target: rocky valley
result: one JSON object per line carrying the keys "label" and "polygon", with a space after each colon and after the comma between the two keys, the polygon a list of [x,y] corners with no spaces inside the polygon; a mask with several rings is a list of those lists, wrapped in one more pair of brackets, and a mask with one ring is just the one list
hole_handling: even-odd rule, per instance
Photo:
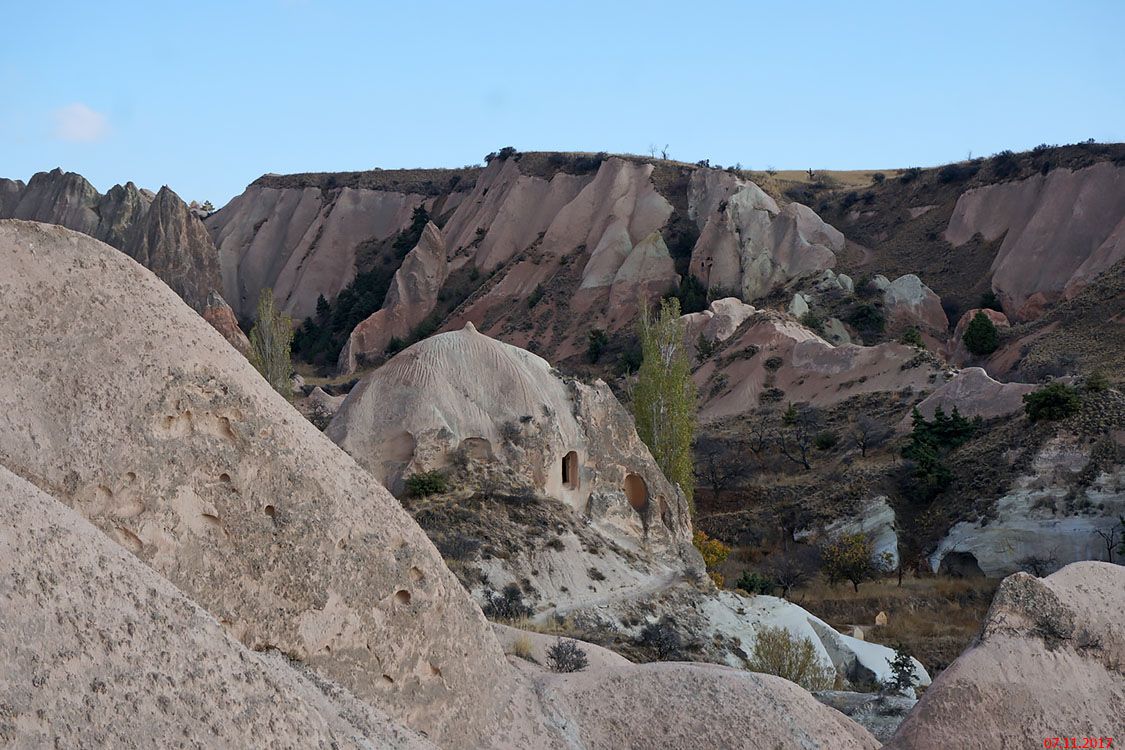
{"label": "rocky valley", "polygon": [[[677,747],[938,748],[962,741],[1039,743],[1056,734],[1120,738],[1125,722],[1125,145],[1079,142],[941,166],[860,173],[754,171],[625,154],[497,151],[469,168],[263,175],[218,211],[127,183],[101,194],[81,176],[58,169],[0,187],[0,496],[11,520],[0,531],[0,745],[72,747]],[[282,387],[264,377],[266,355],[284,348]],[[667,397],[653,417],[651,383]],[[665,438],[686,435],[676,455]]]}

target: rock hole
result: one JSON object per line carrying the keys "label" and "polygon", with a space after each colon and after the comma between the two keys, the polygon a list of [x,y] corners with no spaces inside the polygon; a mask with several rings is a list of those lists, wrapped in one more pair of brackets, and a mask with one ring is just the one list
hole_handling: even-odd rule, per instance
{"label": "rock hole", "polygon": [[209,526],[225,533],[220,520],[218,516],[213,514],[203,513],[201,516],[205,523]]}
{"label": "rock hole", "polygon": [[119,526],[115,527],[116,537],[119,543],[128,549],[132,554],[139,554],[143,547],[143,542],[138,536],[126,528]]}
{"label": "rock hole", "polygon": [[265,514],[273,519],[276,515],[276,508],[271,504],[267,504],[264,509]]}
{"label": "rock hole", "polygon": [[430,663],[429,666],[431,676],[440,678],[442,676],[442,672],[439,667],[432,663]]}
{"label": "rock hole", "polygon": [[411,593],[405,589],[401,589],[396,592],[394,596],[395,600],[398,604],[405,605],[410,604],[412,597]]}
{"label": "rock hole", "polygon": [[647,508],[649,499],[647,485],[641,476],[634,474],[627,474],[624,484],[624,491],[627,499],[632,508],[638,512],[642,512]]}
{"label": "rock hole", "polygon": [[128,483],[132,483],[136,481],[137,476],[134,472],[130,471],[124,475],[124,480]]}
{"label": "rock hole", "polygon": [[218,419],[220,434],[224,437],[231,441],[235,441],[235,435],[231,427],[231,423],[228,417],[223,416]]}
{"label": "rock hole", "polygon": [[342,537],[337,541],[336,545],[337,549],[342,550],[347,550],[347,540]]}
{"label": "rock hole", "polygon": [[385,684],[389,685],[393,685],[395,681],[391,676],[387,674],[383,674],[381,679]]}
{"label": "rock hole", "polygon": [[409,573],[411,578],[415,583],[420,582],[425,578],[424,573],[417,566],[411,566]]}
{"label": "rock hole", "polygon": [[561,466],[562,482],[565,488],[569,490],[576,490],[579,486],[579,473],[578,456],[576,451],[570,451],[563,457]]}
{"label": "rock hole", "polygon": [[231,477],[228,473],[224,472],[219,475],[219,481],[226,484],[231,484]]}

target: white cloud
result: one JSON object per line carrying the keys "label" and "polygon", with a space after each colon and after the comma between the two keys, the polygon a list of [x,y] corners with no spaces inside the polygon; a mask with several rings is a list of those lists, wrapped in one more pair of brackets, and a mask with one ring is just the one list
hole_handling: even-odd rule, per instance
{"label": "white cloud", "polygon": [[106,137],[109,132],[109,124],[106,116],[81,103],[74,103],[54,111],[55,127],[54,134],[57,139],[70,142],[88,143],[98,141]]}

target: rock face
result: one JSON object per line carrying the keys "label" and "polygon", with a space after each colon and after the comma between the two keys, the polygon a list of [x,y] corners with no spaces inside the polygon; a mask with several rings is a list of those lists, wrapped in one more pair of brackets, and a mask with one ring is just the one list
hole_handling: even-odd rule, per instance
{"label": "rock face", "polygon": [[252,316],[261,289],[272,288],[282,310],[298,321],[313,314],[319,295],[332,299],[356,275],[356,251],[361,244],[390,238],[409,225],[414,210],[426,200],[421,194],[349,188],[272,188],[258,181],[205,222],[218,249],[222,271],[222,293],[240,317]]}
{"label": "rock face", "polygon": [[1105,558],[1105,544],[1096,531],[1109,532],[1125,512],[1125,467],[1118,466],[1097,476],[1086,486],[1076,487],[1076,477],[1090,462],[1090,449],[1072,436],[1061,435],[1047,442],[1032,462],[1029,472],[1017,478],[1008,492],[998,500],[996,517],[985,521],[957,523],[940,543],[930,558],[931,569],[955,572],[973,572],[991,577],[1000,577],[1017,571],[1028,561],[1036,560],[1038,566],[1049,570],[1076,561]]}
{"label": "rock face", "polygon": [[970,735],[983,746],[994,744],[1040,747],[1046,738],[1062,735],[1082,737],[1118,737],[1125,728],[1125,680],[1120,664],[1125,663],[1125,633],[1119,616],[1125,604],[1125,568],[1105,563],[1087,562],[1073,564],[1042,580],[1022,572],[1005,579],[996,595],[978,641],[937,678],[886,747],[896,750],[926,750],[947,747]]}
{"label": "rock face", "polygon": [[[783,681],[709,667],[663,664],[644,667],[608,664],[562,678],[509,664],[488,625],[417,526],[375,480],[303,419],[153,274],[109,246],[58,226],[4,220],[0,224],[0,349],[14,354],[0,374],[0,497],[9,517],[1,531],[0,652],[11,669],[0,671],[0,738],[21,745],[261,745],[312,747],[427,747],[397,722],[423,732],[439,747],[595,747],[615,743],[722,746],[737,740],[726,717],[731,709],[782,746],[874,748],[877,744],[863,729]],[[580,399],[574,419],[579,426],[608,412]],[[58,499],[58,504],[13,475],[22,476]],[[275,649],[289,660],[252,653]]]}
{"label": "rock face", "polygon": [[208,295],[206,304],[202,312],[202,317],[216,329],[237,350],[246,357],[250,351],[250,342],[239,326],[232,309],[219,294],[213,292]]}
{"label": "rock face", "polygon": [[249,651],[223,631],[218,622],[165,580],[66,507],[0,466],[0,498],[8,520],[0,529],[0,561],[6,574],[0,580],[0,658],[5,666],[0,672],[0,742],[9,747],[151,747],[186,743],[192,746],[270,746],[426,748],[432,745],[339,690],[334,700],[324,689],[277,658]]}
{"label": "rock face", "polygon": [[126,253],[151,270],[178,293],[196,312],[203,312],[211,292],[220,289],[218,255],[205,228],[177,195],[166,186],[155,195],[138,189],[132,182],[115,186],[103,197],[81,175],[57,170],[35,174],[25,188],[18,189],[21,183],[5,180],[7,199],[0,200],[0,219],[14,218],[56,224],[94,237]]}
{"label": "rock face", "polygon": [[[625,667],[612,671],[595,671],[543,676],[539,681],[549,688],[549,705],[575,727],[574,746],[593,748],[640,747],[640,737],[659,737],[660,747],[696,747],[701,736],[709,736],[716,747],[741,747],[746,746],[828,748],[843,750],[880,747],[871,735],[839,713],[818,703],[810,694],[789,681],[769,675],[753,674],[713,665],[660,663]],[[770,717],[750,728],[740,722],[720,722],[720,726],[711,725],[715,714]],[[651,713],[635,709],[648,695],[660,695],[661,710]]]}
{"label": "rock face", "polygon": [[[844,237],[804,205],[779,205],[754,184],[721,170],[621,157],[591,157],[576,174],[542,165],[567,161],[567,155],[526,154],[496,159],[469,179],[435,178],[419,193],[406,182],[380,178],[387,188],[329,187],[322,176],[264,177],[207,221],[221,254],[225,295],[241,318],[250,313],[259,289],[272,285],[286,311],[298,319],[313,314],[319,294],[331,301],[355,275],[359,248],[390,238],[409,224],[414,207],[424,206],[439,227],[444,249],[444,267],[434,239],[421,244],[395,284],[400,292],[358,329],[339,364],[347,371],[360,359],[382,357],[388,339],[409,332],[405,320],[441,301],[456,300],[439,310],[447,331],[472,321],[481,331],[561,360],[582,353],[591,327],[613,332],[633,323],[639,300],[650,302],[675,288],[687,266],[712,289],[727,288],[747,298],[762,296],[777,286],[830,267]],[[341,175],[361,185],[356,175]],[[355,210],[341,210],[349,200]]]}
{"label": "rock face", "polygon": [[894,391],[909,387],[918,390],[930,390],[941,374],[940,364],[933,356],[902,344],[888,343],[867,347],[848,344],[834,346],[787,316],[770,311],[758,311],[744,323],[740,334],[729,341],[721,356],[706,361],[693,374],[702,396],[700,418],[708,421],[748,412],[765,403],[803,402],[818,406],[830,406],[858,394]]}
{"label": "rock face", "polygon": [[948,319],[942,307],[940,298],[914,274],[906,274],[889,283],[883,291],[884,304],[887,314],[887,327],[889,331],[898,332],[914,326],[922,331],[944,336],[948,329]]}
{"label": "rock face", "polygon": [[987,241],[1005,237],[992,265],[992,287],[1001,300],[1005,312],[1015,320],[1024,321],[1038,317],[1046,306],[1075,295],[1100,273],[1125,256],[1125,167],[1103,162],[1075,171],[1061,168],[1025,179],[969,190],[959,197],[944,237],[955,246],[963,245],[979,232]]}
{"label": "rock face", "polygon": [[414,329],[431,313],[438,300],[438,296],[448,274],[446,248],[440,231],[431,221],[424,229],[418,245],[409,252],[394,276],[381,309],[357,325],[340,355],[339,369],[343,372],[354,372],[360,358],[382,354],[392,339],[406,340]]}
{"label": "rock face", "polygon": [[693,173],[691,178],[689,214],[697,223],[701,235],[692,253],[691,272],[710,288],[737,289],[743,299],[752,301],[766,294],[774,287],[834,266],[835,255],[844,248],[844,237],[839,231],[824,222],[808,207],[795,203],[781,207],[755,184],[721,171],[701,170]]}
{"label": "rock face", "polygon": [[[55,226],[0,221],[0,264],[5,305],[0,310],[0,348],[15,355],[0,377],[0,463],[50,491],[189,595],[248,647],[280,649],[439,742],[478,742],[506,702],[509,683],[502,655],[479,610],[463,592],[421,530],[375,480],[318,433],[162,283],[130,259],[89,238]],[[76,356],[59,359],[60,349]]]}
{"label": "rock face", "polygon": [[[874,553],[887,556],[888,567],[897,568],[899,561],[898,540],[895,513],[889,504],[887,496],[878,496],[863,503],[857,512],[846,518],[840,519],[819,530],[819,534],[826,538],[831,538],[839,535],[862,534],[871,539]],[[808,539],[814,535],[811,529],[794,533],[794,540],[801,541]]]}
{"label": "rock face", "polygon": [[389,488],[400,489],[405,475],[449,467],[459,452],[481,461],[501,461],[514,468],[530,486],[598,522],[629,529],[638,538],[645,534],[674,550],[690,543],[690,522],[683,494],[665,479],[634,430],[632,421],[603,382],[590,386],[558,377],[543,358],[483,335],[468,323],[463,330],[436,335],[403,351],[354,387],[325,433]]}
{"label": "rock face", "polygon": [[916,406],[926,419],[932,419],[935,411],[939,406],[947,414],[951,414],[955,406],[962,416],[991,419],[1019,412],[1023,409],[1023,396],[1035,390],[1037,386],[1021,383],[1001,383],[994,380],[981,368],[971,367],[961,371],[951,380],[945,383]]}

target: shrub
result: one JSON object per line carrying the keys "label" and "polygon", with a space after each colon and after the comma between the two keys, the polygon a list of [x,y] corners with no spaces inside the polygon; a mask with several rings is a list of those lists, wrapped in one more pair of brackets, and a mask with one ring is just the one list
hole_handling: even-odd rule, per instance
{"label": "shrub", "polygon": [[1089,373],[1084,380],[1085,389],[1091,392],[1101,392],[1107,390],[1110,384],[1108,378],[1104,372],[1099,370]]}
{"label": "shrub", "polygon": [[980,301],[980,307],[1001,312],[1003,311],[1002,306],[998,297],[993,290],[989,290],[982,294]]}
{"label": "shrub", "polygon": [[688,314],[705,310],[708,305],[708,290],[698,278],[689,274],[682,281],[676,295],[679,300],[682,314]]}
{"label": "shrub", "polygon": [[573,640],[565,640],[560,637],[553,646],[547,650],[547,666],[552,671],[560,673],[571,673],[581,671],[588,666],[588,658],[586,652],[578,646],[577,642]]}
{"label": "shrub", "polygon": [[865,337],[882,333],[885,328],[885,317],[882,311],[876,305],[869,303],[863,303],[853,306],[847,315],[847,320]]}
{"label": "shrub", "polygon": [[775,582],[768,577],[756,572],[748,571],[744,571],[736,582],[735,587],[751,594],[757,594],[770,595],[776,586]]}
{"label": "shrub", "polygon": [[1058,381],[1054,381],[1043,388],[1023,396],[1026,415],[1034,422],[1064,419],[1077,411],[1081,404],[1081,400],[1077,390]]}
{"label": "shrub", "polygon": [[925,344],[918,329],[913,327],[906,330],[900,338],[901,343],[920,348],[925,348]]}
{"label": "shrub", "polygon": [[545,291],[542,284],[538,284],[529,297],[527,301],[527,306],[529,309],[534,307],[542,300],[545,295]]}
{"label": "shrub", "polygon": [[910,441],[901,453],[913,462],[912,476],[914,493],[922,500],[931,499],[948,487],[954,476],[944,461],[949,452],[968,441],[977,430],[977,422],[965,419],[955,407],[951,415],[947,415],[939,406],[935,411],[933,420],[927,422],[916,407],[913,412],[913,425]]}
{"label": "shrub", "polygon": [[810,311],[801,316],[800,320],[801,324],[818,335],[823,335],[825,321],[823,316]]}
{"label": "shrub", "polygon": [[517,585],[510,583],[499,594],[487,588],[484,592],[485,603],[482,607],[483,614],[490,619],[511,621],[529,617],[533,614],[532,608],[525,603],[521,591]]}
{"label": "shrub", "polygon": [[714,570],[726,560],[731,551],[730,547],[719,540],[710,538],[704,531],[696,530],[693,536],[693,544],[702,556],[709,575],[717,586],[721,587],[723,583],[723,576]]}
{"label": "shrub", "polygon": [[830,430],[825,430],[816,434],[814,438],[814,444],[817,449],[825,451],[829,450],[837,445],[839,441],[839,436],[834,432]]}
{"label": "shrub", "polygon": [[448,484],[445,476],[440,471],[430,471],[413,474],[405,479],[405,488],[409,497],[423,497],[448,491]]}
{"label": "shrub", "polygon": [[651,649],[655,652],[658,659],[664,660],[676,657],[682,648],[682,638],[671,619],[665,617],[658,622],[646,625],[641,631],[638,643],[643,646]]}
{"label": "shrub", "polygon": [[835,680],[835,671],[822,663],[811,639],[794,635],[782,627],[762,627],[757,631],[752,655],[749,666],[751,671],[775,675],[795,683],[809,691],[827,690],[833,687]]}
{"label": "shrub", "polygon": [[765,361],[764,366],[769,372],[775,372],[781,368],[784,362],[784,360],[779,356],[772,356]]}
{"label": "shrub", "polygon": [[962,339],[967,349],[974,355],[982,356],[990,354],[999,347],[999,338],[997,330],[988,315],[983,312],[977,312],[963,334]]}
{"label": "shrub", "polygon": [[588,342],[586,354],[587,359],[591,364],[596,363],[600,358],[602,353],[609,343],[609,337],[603,329],[597,328],[589,330],[588,337]]}
{"label": "shrub", "polygon": [[880,184],[884,182],[886,178],[885,173],[877,172],[872,175],[872,181],[877,184]]}
{"label": "shrub", "polygon": [[938,180],[943,183],[950,183],[963,181],[968,179],[975,175],[978,170],[977,164],[970,164],[959,163],[947,165],[941,168],[938,173]]}
{"label": "shrub", "polygon": [[900,182],[907,184],[916,179],[921,173],[921,169],[917,167],[911,167],[902,171],[899,177]]}

